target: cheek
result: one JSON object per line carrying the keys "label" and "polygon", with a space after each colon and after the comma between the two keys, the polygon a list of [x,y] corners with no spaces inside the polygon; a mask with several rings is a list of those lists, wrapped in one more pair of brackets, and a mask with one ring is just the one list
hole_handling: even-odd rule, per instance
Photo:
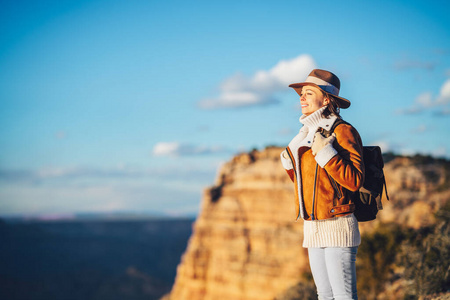
{"label": "cheek", "polygon": [[320,100],[316,99],[314,102],[314,106],[317,107],[321,107],[323,104],[324,103]]}

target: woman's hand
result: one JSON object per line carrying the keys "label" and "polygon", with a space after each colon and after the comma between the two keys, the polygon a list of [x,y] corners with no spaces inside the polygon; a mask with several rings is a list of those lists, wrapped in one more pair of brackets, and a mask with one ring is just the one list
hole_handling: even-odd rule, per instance
{"label": "woman's hand", "polygon": [[330,144],[331,144],[335,141],[336,137],[335,133],[331,133],[333,134],[326,138],[320,133],[318,131],[315,135],[312,147],[311,146],[312,153],[314,156],[327,145]]}

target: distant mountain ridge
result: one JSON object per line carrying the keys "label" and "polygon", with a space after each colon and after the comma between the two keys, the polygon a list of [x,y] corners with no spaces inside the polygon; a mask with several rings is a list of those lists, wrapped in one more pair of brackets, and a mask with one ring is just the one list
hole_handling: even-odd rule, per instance
{"label": "distant mountain ridge", "polygon": [[162,220],[171,219],[173,220],[191,218],[195,218],[195,215],[175,216],[167,215],[155,212],[125,212],[119,211],[117,212],[88,212],[72,213],[50,214],[38,214],[10,215],[0,216],[0,218],[8,222],[24,222],[43,221],[41,222],[50,221],[108,221],[145,220]]}
{"label": "distant mountain ridge", "polygon": [[192,229],[193,218],[167,219],[155,220],[83,220],[7,222],[0,221],[0,299],[59,300],[87,300],[91,299],[120,300],[124,299],[145,300],[157,299],[169,291],[174,280],[176,267],[184,250]]}

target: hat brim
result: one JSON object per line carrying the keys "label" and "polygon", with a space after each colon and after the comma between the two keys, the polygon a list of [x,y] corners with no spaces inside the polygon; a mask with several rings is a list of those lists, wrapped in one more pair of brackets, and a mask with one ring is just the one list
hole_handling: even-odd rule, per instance
{"label": "hat brim", "polygon": [[351,103],[349,100],[339,96],[335,95],[331,93],[327,92],[318,85],[314,83],[306,82],[302,82],[304,83],[294,83],[289,85],[289,87],[293,88],[297,93],[299,95],[301,95],[301,90],[303,86],[305,86],[309,85],[314,86],[318,88],[325,93],[329,94],[336,98],[337,101],[340,108],[345,109],[349,107],[350,107]]}

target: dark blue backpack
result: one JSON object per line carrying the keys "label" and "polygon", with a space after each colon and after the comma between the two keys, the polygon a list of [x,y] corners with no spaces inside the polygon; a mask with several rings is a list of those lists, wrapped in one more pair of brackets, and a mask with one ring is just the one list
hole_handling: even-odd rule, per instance
{"label": "dark blue backpack", "polygon": [[[383,189],[386,195],[387,200],[389,200],[383,168],[384,167],[384,163],[380,147],[378,146],[363,146],[363,159],[365,167],[365,177],[363,185],[358,191],[353,194],[355,206],[354,214],[358,221],[361,222],[370,221],[376,219],[378,211],[383,209],[382,200]],[[323,130],[320,132],[326,137],[330,136],[336,127],[341,124],[350,124],[339,118],[335,122],[329,131]],[[333,182],[334,180],[330,177]]]}

